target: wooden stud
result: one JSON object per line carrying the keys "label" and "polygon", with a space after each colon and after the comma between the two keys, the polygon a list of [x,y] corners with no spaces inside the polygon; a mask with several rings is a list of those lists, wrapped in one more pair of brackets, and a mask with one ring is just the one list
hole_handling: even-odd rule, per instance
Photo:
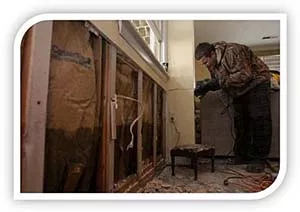
{"label": "wooden stud", "polygon": [[157,153],[157,85],[158,84],[154,83],[153,90],[153,162],[154,168],[156,167]]}
{"label": "wooden stud", "polygon": [[116,66],[117,50],[115,46],[111,45],[109,45],[109,80],[110,88],[108,101],[110,112],[110,137],[108,140],[108,150],[107,148],[108,156],[108,174],[107,178],[108,190],[110,193],[113,189],[114,179],[114,147],[116,136],[116,131],[115,110],[115,106],[116,105],[112,104],[112,100],[116,93]]}
{"label": "wooden stud", "polygon": [[99,124],[101,116],[101,111],[102,93],[102,85],[103,87],[102,80],[102,38],[100,37],[94,37],[93,41],[93,53],[95,62],[96,82],[97,101],[96,117],[98,117],[96,120],[96,126],[99,126]]}
{"label": "wooden stud", "polygon": [[[102,122],[104,114],[103,108],[103,104],[102,87],[105,86],[104,81],[102,78],[102,71],[103,73],[102,66],[103,58],[102,51],[103,47],[102,42],[102,38],[100,37],[94,37],[93,47],[95,64],[96,78],[97,88],[96,86],[97,92],[97,106],[96,121],[95,125],[99,128],[96,130],[103,130],[103,122]],[[105,187],[103,181],[103,180],[105,173],[104,155],[101,151],[103,147],[103,143],[104,139],[103,140],[101,135],[103,131],[99,131],[96,138],[100,138],[102,139],[98,141],[99,143],[99,151],[97,151],[97,155],[96,182],[96,192],[100,192],[104,191]]]}
{"label": "wooden stud", "polygon": [[101,159],[100,163],[101,169],[99,173],[98,178],[100,178],[99,183],[97,188],[99,188],[98,192],[109,192],[112,185],[110,178],[111,178],[111,171],[115,167],[111,167],[110,160],[111,149],[111,145],[109,145],[111,142],[111,136],[110,132],[111,128],[111,120],[110,116],[111,110],[111,83],[110,66],[111,62],[110,45],[106,42],[104,42],[103,49],[104,49],[103,54],[104,65],[103,72],[103,98],[103,105],[101,113],[103,114],[102,123],[102,135],[101,148],[100,146],[101,151],[100,156],[101,154]]}
{"label": "wooden stud", "polygon": [[166,93],[163,89],[163,100],[162,105],[163,103],[162,119],[162,127],[163,135],[162,139],[163,145],[163,158],[166,158],[167,154],[166,149],[167,149],[166,142],[167,126],[166,128],[167,114],[167,108],[166,97]]}
{"label": "wooden stud", "polygon": [[[21,85],[21,159],[22,161],[25,157],[25,145],[27,124],[28,110],[28,92],[30,80],[29,74],[31,73],[30,66],[31,68],[32,55],[32,53],[31,55],[33,44],[32,46],[33,34],[33,28],[30,28],[26,33],[23,38],[21,46],[21,80],[22,78]],[[25,165],[21,165],[21,191],[25,191],[23,187],[26,183],[25,179]]]}
{"label": "wooden stud", "polygon": [[33,26],[31,34],[30,50],[25,53],[30,55],[24,55],[24,57],[29,58],[26,63],[27,68],[23,69],[28,73],[21,73],[27,76],[23,82],[22,87],[25,86],[26,95],[24,101],[26,106],[23,111],[22,117],[25,118],[24,122],[26,123],[22,137],[23,155],[21,162],[22,178],[22,183],[21,192],[43,192],[44,176],[45,139],[46,129],[47,107],[48,88],[50,67],[51,42],[52,36],[52,21],[43,21]]}
{"label": "wooden stud", "polygon": [[[137,173],[138,177],[141,177],[142,168],[142,154],[143,150],[142,143],[142,136],[141,132],[142,128],[143,119],[142,117],[139,121],[138,119],[137,139]],[[138,73],[138,101],[143,102],[143,73],[144,72],[140,71]],[[138,106],[138,114],[140,114],[142,110],[142,109],[139,103]]]}

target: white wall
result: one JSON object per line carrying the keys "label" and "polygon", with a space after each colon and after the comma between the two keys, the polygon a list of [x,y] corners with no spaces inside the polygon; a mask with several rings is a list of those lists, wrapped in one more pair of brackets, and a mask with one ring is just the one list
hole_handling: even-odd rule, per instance
{"label": "white wall", "polygon": [[170,79],[168,83],[167,102],[167,159],[169,160],[169,150],[176,145],[177,135],[174,127],[170,121],[170,115],[173,114],[175,118],[175,122],[180,134],[180,139],[178,144],[191,144],[195,143],[194,120],[194,97],[193,93],[194,89],[195,69],[194,50],[194,21],[168,21],[168,53],[169,71]]}

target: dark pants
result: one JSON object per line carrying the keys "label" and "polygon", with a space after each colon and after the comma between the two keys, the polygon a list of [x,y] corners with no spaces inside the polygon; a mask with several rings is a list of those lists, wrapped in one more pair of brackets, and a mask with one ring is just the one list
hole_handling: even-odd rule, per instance
{"label": "dark pants", "polygon": [[271,142],[272,136],[272,123],[271,119],[270,96],[270,87],[269,83],[265,83],[257,86],[242,96],[235,98],[233,102],[234,108],[234,121],[236,136],[235,145],[234,150],[235,156],[239,157],[245,160],[263,159],[267,157],[270,151]]}

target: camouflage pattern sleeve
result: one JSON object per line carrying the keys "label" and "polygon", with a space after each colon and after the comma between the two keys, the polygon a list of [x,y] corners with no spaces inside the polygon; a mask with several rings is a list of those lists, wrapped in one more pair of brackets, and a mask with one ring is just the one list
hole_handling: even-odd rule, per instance
{"label": "camouflage pattern sleeve", "polygon": [[261,83],[268,83],[270,80],[270,72],[268,67],[260,58],[256,56],[250,48],[244,45],[239,44],[235,43],[229,43],[222,42],[215,44],[217,59],[217,64],[214,70],[210,71],[213,77],[217,78],[222,89],[232,97],[236,97],[244,94],[254,87]]}
{"label": "camouflage pattern sleeve", "polygon": [[222,61],[222,64],[219,71],[220,73],[219,77],[221,85],[225,88],[236,87],[243,87],[250,81],[251,81],[253,76],[250,61],[248,52],[241,48],[229,48]]}

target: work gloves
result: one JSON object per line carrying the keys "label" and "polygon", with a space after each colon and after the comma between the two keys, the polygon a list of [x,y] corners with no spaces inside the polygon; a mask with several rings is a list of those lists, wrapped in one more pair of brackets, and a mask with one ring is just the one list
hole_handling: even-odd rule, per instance
{"label": "work gloves", "polygon": [[206,79],[201,81],[197,81],[196,83],[196,87],[194,91],[194,95],[197,97],[199,96],[203,96],[209,91],[215,91],[221,89],[221,88],[217,79],[215,78],[211,79]]}

